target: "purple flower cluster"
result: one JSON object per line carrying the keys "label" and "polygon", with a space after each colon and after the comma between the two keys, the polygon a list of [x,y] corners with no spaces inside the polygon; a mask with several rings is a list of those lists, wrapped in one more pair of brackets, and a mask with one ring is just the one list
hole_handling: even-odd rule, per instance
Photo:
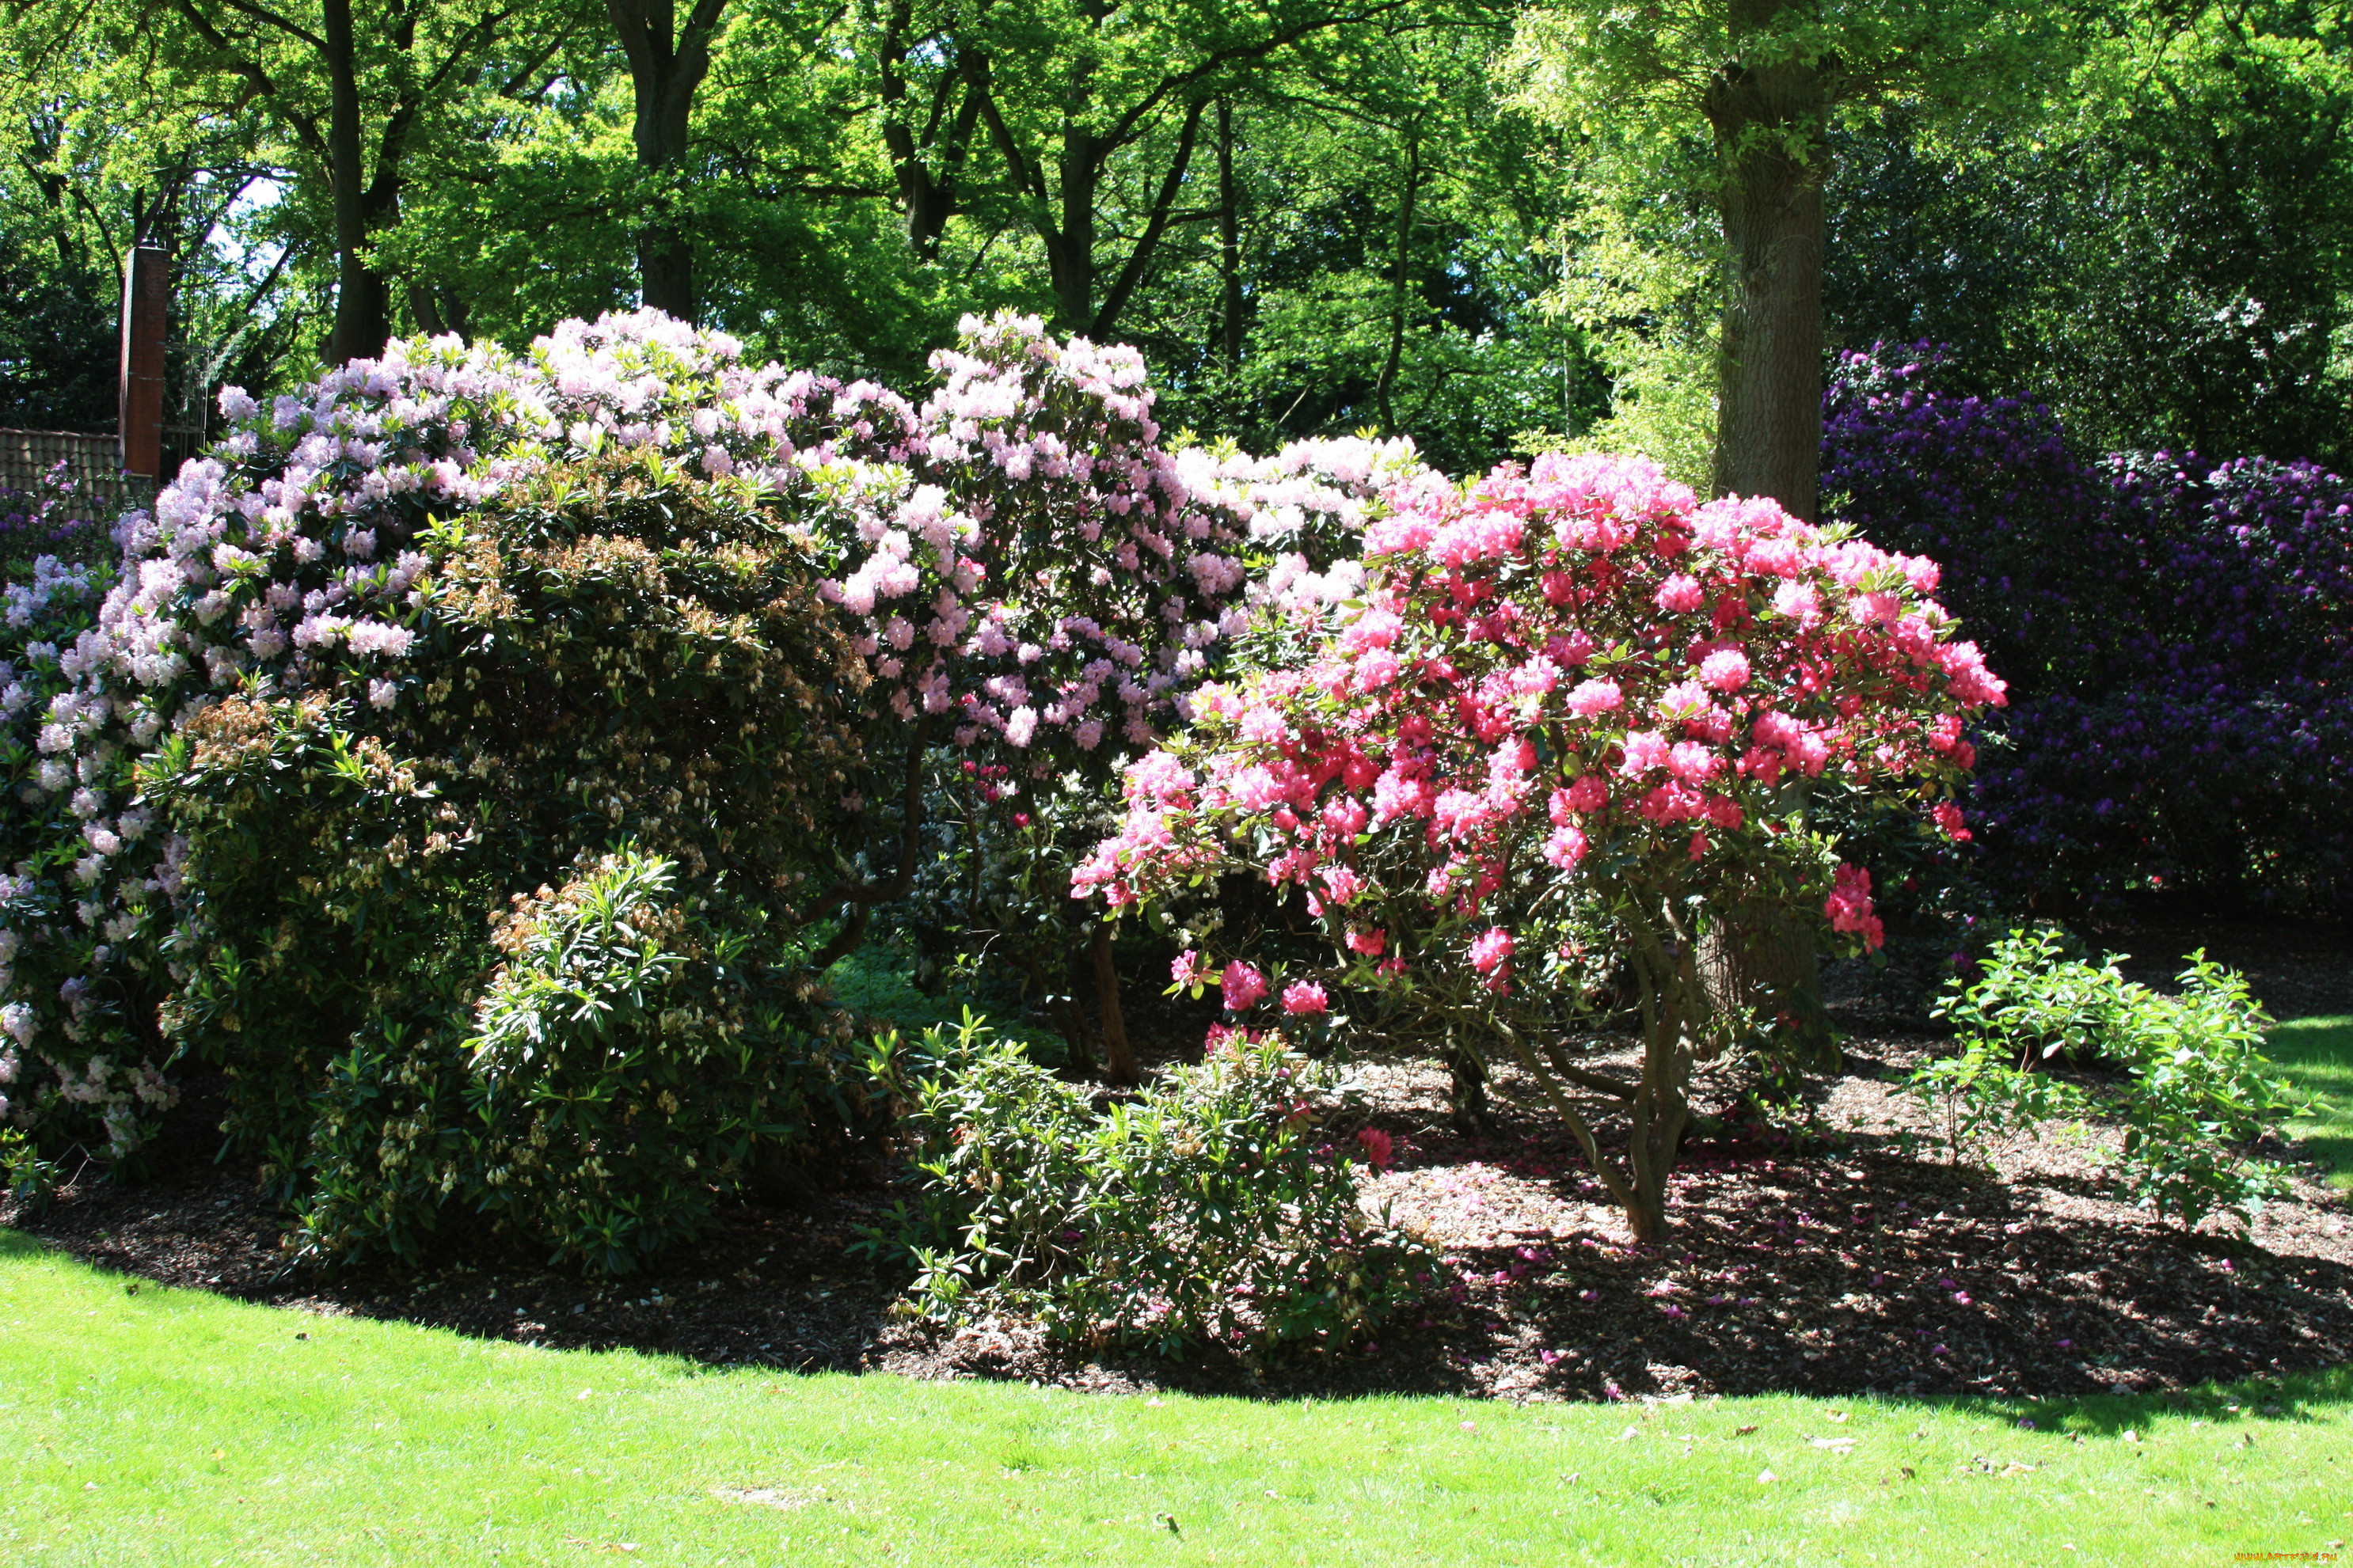
{"label": "purple flower cluster", "polygon": [[104,506],[78,493],[79,484],[69,476],[62,459],[36,481],[36,489],[26,491],[0,486],[0,558],[15,563],[20,557],[47,553],[79,558],[106,542],[107,527],[97,519]]}
{"label": "purple flower cluster", "polygon": [[1822,489],[1835,514],[1885,547],[1929,553],[1946,563],[1945,595],[2010,683],[2010,708],[1989,718],[1973,805],[1990,879],[2014,889],[2095,898],[2133,888],[2189,886],[2273,900],[2337,901],[2353,886],[2353,485],[2311,463],[2247,458],[2217,466],[2183,453],[2079,458],[2047,409],[2018,399],[1966,397],[1937,389],[1942,353],[1926,346],[1845,356],[1827,395]]}

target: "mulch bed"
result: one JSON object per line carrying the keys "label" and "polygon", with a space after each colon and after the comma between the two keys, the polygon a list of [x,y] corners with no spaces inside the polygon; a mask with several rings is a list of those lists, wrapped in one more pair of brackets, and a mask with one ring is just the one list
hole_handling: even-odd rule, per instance
{"label": "mulch bed", "polygon": [[[46,1213],[0,1217],[85,1260],[133,1276],[310,1311],[393,1319],[554,1347],[632,1348],[718,1363],[1029,1380],[1108,1390],[1173,1388],[1289,1396],[1404,1392],[1552,1401],[1770,1392],[2049,1397],[2111,1390],[2150,1392],[2318,1368],[2353,1357],[2353,1210],[2316,1181],[2248,1227],[2216,1221],[2189,1235],[2105,1196],[2097,1160],[2107,1133],[1999,1149],[1992,1170],[1947,1164],[1899,1080],[1936,1043],[1912,984],[1841,965],[1830,977],[1834,1013],[1849,1033],[1847,1071],[1815,1094],[1815,1137],[1690,1146],[1676,1179],[1672,1243],[1636,1248],[1568,1140],[1503,1072],[1492,1136],[1467,1141],[1448,1123],[1444,1075],[1419,1062],[1369,1060],[1357,1075],[1371,1121],[1394,1136],[1398,1163],[1369,1189],[1446,1258],[1423,1306],[1364,1351],[1271,1360],[1111,1358],[1044,1343],[1028,1324],[1000,1321],[947,1332],[893,1316],[897,1281],[849,1248],[888,1198],[879,1162],[799,1210],[742,1207],[660,1272],[611,1283],[489,1261],[404,1278],[375,1269],[305,1275],[287,1267],[277,1215],[238,1173],[214,1163],[200,1083],[142,1185],[70,1184]],[[2196,944],[2244,969],[2277,1013],[2353,1012],[2353,943],[2339,928],[2198,925],[2186,920],[2099,934],[2156,979]]]}

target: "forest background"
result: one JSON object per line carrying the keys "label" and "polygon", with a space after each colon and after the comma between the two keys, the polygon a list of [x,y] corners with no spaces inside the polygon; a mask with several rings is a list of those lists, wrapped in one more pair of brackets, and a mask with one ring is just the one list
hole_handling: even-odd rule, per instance
{"label": "forest background", "polygon": [[[110,428],[121,254],[138,237],[173,251],[172,448],[200,449],[222,384],[269,394],[400,332],[456,331],[522,345],[562,319],[647,302],[742,337],[754,356],[905,385],[964,312],[1015,305],[1067,331],[1140,345],[1161,388],[1164,424],[1270,451],[1289,437],[1369,429],[1409,435],[1451,472],[1561,445],[1646,452],[1705,488],[1726,275],[1719,151],[1699,112],[1641,112],[1629,74],[1561,66],[1630,21],[1653,82],[1674,88],[1690,24],[1726,6],[1525,8],[1474,0],[17,0],[0,22],[0,426]],[[1957,48],[1955,13],[1893,5],[1815,8],[1908,72],[1846,55],[1855,87],[1835,108],[1826,159],[1825,350],[1933,342],[1949,347],[1946,385],[2044,401],[2084,447],[2347,460],[2353,370],[2353,55],[2343,5],[2136,4],[2000,8]]]}

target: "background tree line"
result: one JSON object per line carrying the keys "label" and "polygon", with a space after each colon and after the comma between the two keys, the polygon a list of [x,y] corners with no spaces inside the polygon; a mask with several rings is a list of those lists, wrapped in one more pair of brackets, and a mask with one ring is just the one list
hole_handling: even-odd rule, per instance
{"label": "background tree line", "polygon": [[[1723,372],[1771,322],[1757,258],[1789,253],[1732,194],[1818,189],[1822,346],[1936,340],[1977,387],[2041,398],[2099,445],[2347,459],[2353,205],[2346,7],[2285,4],[2007,7],[1790,5],[1775,0],[1528,10],[1487,0],[20,0],[9,8],[0,154],[0,424],[96,428],[110,424],[120,253],[138,235],[175,253],[174,423],[196,431],[222,383],[269,389],[419,329],[526,342],[559,319],[646,302],[743,337],[755,355],[903,381],[965,311],[1018,304],[1065,331],[1140,344],[1163,387],[1166,421],[1250,444],[1366,426],[1412,435],[1440,467],[1473,468],[1535,445],[1601,443],[1646,450],[1704,484],[1746,396]],[[1733,92],[1725,57],[1759,64]]]}

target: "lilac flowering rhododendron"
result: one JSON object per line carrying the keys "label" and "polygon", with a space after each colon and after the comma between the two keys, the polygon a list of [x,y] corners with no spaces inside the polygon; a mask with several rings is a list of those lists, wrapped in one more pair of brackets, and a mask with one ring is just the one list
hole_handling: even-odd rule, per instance
{"label": "lilac flowering rhododendron", "polygon": [[[1455,489],[1401,487],[1366,531],[1362,595],[1297,638],[1297,657],[1196,694],[1194,729],[1128,770],[1125,819],[1080,868],[1073,892],[1117,909],[1182,904],[1205,877],[1249,869],[1296,898],[1332,942],[1317,984],[1387,993],[1403,1021],[1420,1012],[1454,1051],[1487,1036],[1551,1089],[1554,1100],[1643,1237],[1657,1235],[1692,1064],[1724,1045],[1694,970],[1701,923],[1760,900],[1781,903],[1860,950],[1882,940],[1868,876],[1804,825],[1806,795],[1826,774],[1931,812],[1966,773],[1968,715],[2003,700],[2003,686],[1934,597],[1938,567],[1789,517],[1769,500],[1699,501],[1641,461],[1547,458]],[[1623,932],[1642,993],[1647,1037],[1643,1082],[1628,1088],[1637,1130],[1626,1169],[1610,1163],[1526,1040],[1518,996],[1574,947],[1579,907],[1603,907]],[[1238,996],[1226,963],[1228,1007],[1244,1011],[1266,994],[1257,969]]]}
{"label": "lilac flowering rhododendron", "polygon": [[[803,761],[841,774],[823,796],[843,862],[862,847],[871,801],[899,794],[899,758],[941,743],[988,760],[1008,808],[1068,767],[1108,772],[1174,725],[1231,636],[1261,613],[1314,619],[1356,591],[1345,554],[1388,490],[1429,483],[1409,443],[1310,442],[1271,458],[1163,446],[1134,353],[1047,338],[1034,319],[967,320],[962,345],[934,357],[940,384],[920,403],[873,384],[743,363],[734,342],[643,312],[563,325],[523,355],[450,338],[397,343],[266,405],[232,387],[221,395],[226,436],[114,530],[120,564],[94,574],[51,564],[10,588],[5,715],[12,740],[9,873],[0,889],[0,1017],[8,1032],[6,1115],[127,1152],[170,1092],[160,1073],[188,1019],[236,1016],[190,991],[187,931],[241,941],[185,870],[207,858],[162,804],[189,767],[267,740],[408,723],[421,702],[449,706],[448,638],[501,613],[502,588],[480,580],[478,516],[572,493],[546,478],[576,470],[699,487],[769,519],[778,549],[803,561],[858,669],[824,676],[858,732]],[[778,873],[771,897],[795,920],[821,918],[839,887]],[[581,828],[577,854],[599,853],[628,803],[608,795]],[[641,573],[640,555],[565,555],[563,571]],[[413,790],[395,760],[361,758],[353,775]],[[1274,552],[1274,579],[1249,582],[1244,550]],[[458,847],[479,840],[457,824],[418,837]],[[692,609],[680,635],[737,626]]]}

